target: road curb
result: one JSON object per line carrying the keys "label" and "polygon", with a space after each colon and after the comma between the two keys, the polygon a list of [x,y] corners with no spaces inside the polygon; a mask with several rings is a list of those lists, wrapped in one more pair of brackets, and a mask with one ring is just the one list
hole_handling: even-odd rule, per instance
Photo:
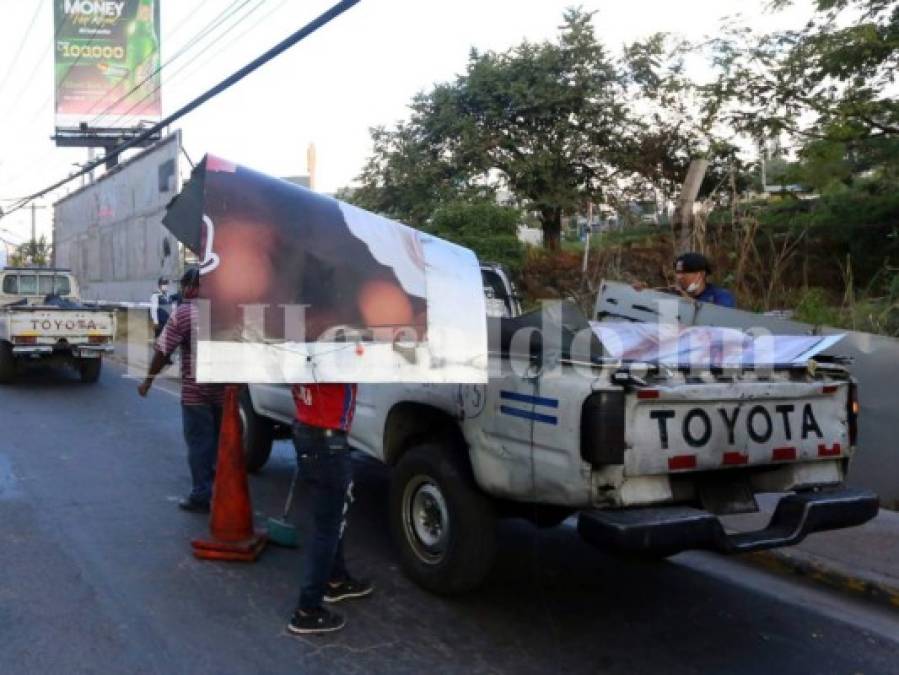
{"label": "road curb", "polygon": [[860,596],[895,609],[899,609],[899,585],[895,585],[885,580],[867,578],[848,572],[825,560],[784,549],[775,549],[749,553],[742,557],[753,563],[779,573],[797,575],[834,589]]}

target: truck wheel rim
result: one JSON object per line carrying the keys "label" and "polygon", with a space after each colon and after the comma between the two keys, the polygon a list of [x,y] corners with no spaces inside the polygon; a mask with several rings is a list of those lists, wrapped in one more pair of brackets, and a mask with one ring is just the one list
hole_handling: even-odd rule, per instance
{"label": "truck wheel rim", "polygon": [[426,476],[418,476],[407,484],[403,497],[403,523],[406,537],[417,557],[429,564],[436,564],[442,561],[445,554],[449,533],[450,520],[446,501],[438,485]]}

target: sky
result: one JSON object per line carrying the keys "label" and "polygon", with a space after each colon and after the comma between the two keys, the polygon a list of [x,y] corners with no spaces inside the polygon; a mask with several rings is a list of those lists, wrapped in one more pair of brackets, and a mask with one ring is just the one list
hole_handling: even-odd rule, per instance
{"label": "sky", "polygon": [[[563,12],[574,0],[363,0],[355,7],[180,121],[186,153],[197,162],[207,151],[276,176],[306,174],[306,147],[314,142],[317,153],[317,189],[330,193],[354,181],[371,150],[369,127],[392,124],[406,117],[411,97],[464,71],[470,48],[501,51],[522,42],[555,39]],[[0,0],[0,208],[9,205],[8,199],[29,194],[70,174],[74,163],[86,161],[88,150],[57,148],[49,138],[54,132],[53,89],[53,4],[51,0]],[[202,42],[195,41],[199,32],[235,3],[230,0],[161,0],[162,98],[164,116],[174,111],[308,22],[334,3],[320,0],[245,0],[240,10]],[[597,36],[615,55],[629,42],[661,30],[697,39],[714,34],[722,17],[739,15],[743,24],[762,31],[801,25],[811,15],[810,0],[797,0],[791,9],[775,14],[765,12],[767,0],[628,0],[582,0],[581,7],[597,11],[594,20]],[[0,219],[0,238],[17,243],[30,237],[31,211],[21,211]],[[52,207],[35,210],[38,235],[51,233]],[[36,203],[45,207],[81,183],[77,181]],[[702,78],[703,63],[691,63],[694,76]],[[193,44],[183,55],[166,63],[178,50]]]}

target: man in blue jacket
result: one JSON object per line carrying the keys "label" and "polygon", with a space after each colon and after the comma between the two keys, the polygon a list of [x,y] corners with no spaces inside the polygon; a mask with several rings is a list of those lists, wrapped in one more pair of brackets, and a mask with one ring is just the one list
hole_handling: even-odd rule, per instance
{"label": "man in blue jacket", "polygon": [[705,256],[696,252],[686,252],[677,257],[675,261],[675,273],[678,290],[695,300],[699,302],[705,302],[731,308],[735,308],[735,300],[731,292],[708,282],[708,278],[712,272],[711,265]]}

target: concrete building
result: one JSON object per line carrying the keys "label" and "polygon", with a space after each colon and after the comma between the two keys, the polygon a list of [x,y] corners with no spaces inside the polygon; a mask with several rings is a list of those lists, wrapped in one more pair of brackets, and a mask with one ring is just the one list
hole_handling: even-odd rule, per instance
{"label": "concrete building", "polygon": [[179,278],[184,261],[182,246],[162,224],[166,205],[180,191],[183,178],[191,167],[181,165],[181,135],[177,131],[153,146],[122,163],[93,182],[71,193],[54,204],[53,240],[54,244],[54,265],[71,268],[79,283],[84,299],[117,302],[147,302],[160,276]]}

